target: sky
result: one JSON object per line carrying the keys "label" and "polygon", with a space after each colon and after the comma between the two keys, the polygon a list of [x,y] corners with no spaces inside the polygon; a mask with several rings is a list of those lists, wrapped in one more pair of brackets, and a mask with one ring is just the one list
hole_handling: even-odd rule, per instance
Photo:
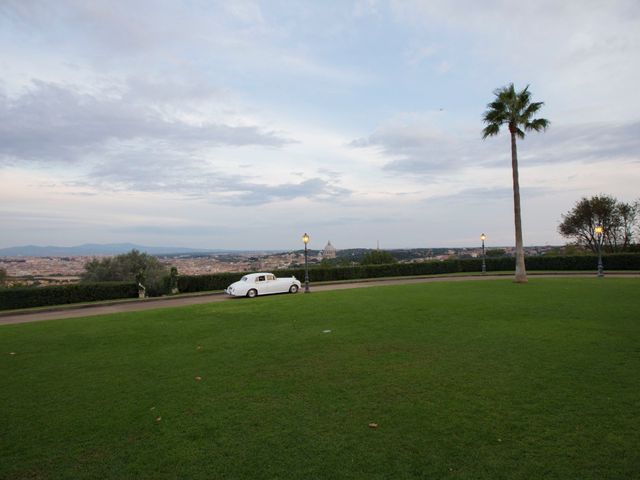
{"label": "sky", "polygon": [[539,114],[552,122],[546,133],[532,133],[518,143],[524,245],[565,244],[556,227],[580,198],[606,193],[628,203],[640,198],[640,3],[636,0],[581,0],[517,2],[502,0],[387,0],[290,1],[132,0],[1,0],[0,15],[0,246],[131,242],[144,245],[236,249],[301,249],[303,232],[311,235],[310,248],[322,248],[329,239],[336,248],[375,247],[385,248],[478,246],[482,232],[489,247],[514,245],[512,178],[508,132],[482,140],[482,116],[496,89],[514,82],[517,90],[529,85],[533,101],[545,102]]}

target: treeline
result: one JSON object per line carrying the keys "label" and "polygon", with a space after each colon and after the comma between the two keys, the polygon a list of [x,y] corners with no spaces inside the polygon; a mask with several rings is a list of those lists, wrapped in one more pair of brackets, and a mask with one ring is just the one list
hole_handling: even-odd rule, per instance
{"label": "treeline", "polygon": [[[134,282],[105,282],[103,283],[82,283],[70,285],[35,288],[20,288],[0,289],[0,310],[23,308],[123,298],[134,298],[138,296],[138,285]],[[481,272],[481,259],[451,259],[443,261],[432,261],[406,264],[400,263],[377,265],[352,265],[348,266],[310,269],[310,282],[318,282],[365,279],[370,278],[393,277]],[[576,256],[537,256],[527,258],[527,269],[533,271],[595,271],[597,263],[597,255],[580,255]],[[222,290],[242,277],[244,273],[220,273],[211,275],[177,276],[177,287],[181,293],[185,293]],[[640,270],[640,254],[611,254],[604,257],[605,270]],[[511,257],[486,258],[487,271],[510,271],[514,269],[515,259]],[[304,268],[274,271],[278,277],[295,276],[300,279],[304,278]],[[170,293],[169,277],[164,277],[165,293]]]}

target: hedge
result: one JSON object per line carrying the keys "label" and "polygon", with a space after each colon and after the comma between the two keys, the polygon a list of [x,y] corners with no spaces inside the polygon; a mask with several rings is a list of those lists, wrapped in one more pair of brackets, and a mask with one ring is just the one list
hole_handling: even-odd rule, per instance
{"label": "hedge", "polygon": [[[112,282],[82,283],[49,287],[0,289],[0,310],[12,309],[137,297],[138,293],[136,283]],[[458,259],[404,264],[400,263],[384,265],[358,265],[343,267],[313,267],[309,269],[310,280],[314,282],[348,280],[385,277],[427,275],[451,273],[477,272],[481,271],[481,259]],[[597,255],[584,255],[582,256],[543,256],[527,257],[526,262],[527,270],[571,271],[576,270],[596,271]],[[222,290],[242,277],[245,273],[221,273],[212,275],[178,276],[178,288],[181,293]],[[604,255],[603,260],[605,270],[640,270],[640,254],[628,253]],[[513,257],[486,258],[487,272],[496,271],[508,271],[515,269],[515,261]],[[282,277],[295,275],[301,282],[304,278],[304,268],[297,268],[273,271],[276,275]]]}
{"label": "hedge", "polygon": [[[343,267],[313,267],[309,269],[310,280],[316,282],[400,276],[431,275],[436,274],[474,272],[480,272],[482,259],[459,259],[413,263],[400,263],[384,265],[358,265]],[[598,256],[592,255],[580,256],[536,256],[526,258],[526,268],[531,271],[542,270],[557,271],[596,270]],[[221,273],[212,275],[182,276],[177,279],[180,293],[221,290],[242,277],[245,273]],[[640,254],[611,254],[603,257],[604,270],[640,270]],[[487,272],[515,270],[515,259],[511,257],[486,258]],[[273,272],[276,276],[283,277],[295,275],[301,282],[304,278],[304,268],[277,270]]]}
{"label": "hedge", "polygon": [[139,296],[136,283],[122,282],[101,282],[99,283],[82,283],[54,286],[23,288],[12,288],[0,289],[0,310],[4,310],[45,306],[126,298],[133,298]]}
{"label": "hedge", "polygon": [[246,273],[217,273],[219,274],[186,276],[178,275],[178,289],[180,293],[188,293],[204,291],[220,290],[224,289],[234,282],[240,280]]}

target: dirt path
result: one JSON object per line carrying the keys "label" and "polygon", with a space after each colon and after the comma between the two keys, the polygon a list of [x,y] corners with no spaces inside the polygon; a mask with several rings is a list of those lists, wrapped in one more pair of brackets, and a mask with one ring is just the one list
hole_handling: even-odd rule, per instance
{"label": "dirt path", "polygon": [[[108,314],[185,306],[225,301],[252,301],[229,297],[223,293],[213,293],[200,295],[140,300],[109,304],[74,306],[30,313],[0,314],[0,325],[24,323],[69,318],[83,317]],[[400,279],[366,280],[344,283],[340,283],[317,285],[310,285],[311,292],[317,292],[346,289],[374,287],[378,286],[441,282],[476,281],[502,280],[511,278],[511,275],[488,275],[484,276],[444,276]],[[559,278],[594,277],[594,274],[559,274],[529,274],[530,278]],[[636,273],[623,274],[607,274],[608,277],[640,278],[640,274]]]}

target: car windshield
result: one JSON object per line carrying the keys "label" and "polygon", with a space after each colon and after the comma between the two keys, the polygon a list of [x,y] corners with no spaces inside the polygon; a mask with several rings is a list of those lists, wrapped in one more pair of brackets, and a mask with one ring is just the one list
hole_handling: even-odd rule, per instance
{"label": "car windshield", "polygon": [[248,276],[243,276],[245,277],[242,277],[241,281],[246,282],[248,278],[246,277]]}

